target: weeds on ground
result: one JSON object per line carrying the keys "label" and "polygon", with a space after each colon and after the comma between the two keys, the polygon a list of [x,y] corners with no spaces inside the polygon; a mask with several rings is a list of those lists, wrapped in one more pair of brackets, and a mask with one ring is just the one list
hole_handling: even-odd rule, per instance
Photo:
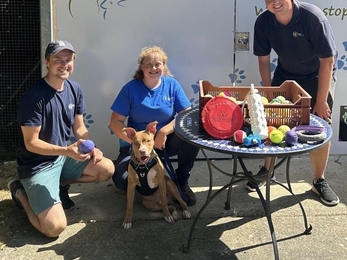
{"label": "weeds on ground", "polygon": [[13,178],[17,177],[17,163],[14,161],[0,161],[0,252],[6,245],[8,238],[12,235],[10,229],[11,225],[10,220],[13,219],[14,214],[18,214],[18,209],[14,205],[11,199],[11,195],[7,187],[7,183]]}

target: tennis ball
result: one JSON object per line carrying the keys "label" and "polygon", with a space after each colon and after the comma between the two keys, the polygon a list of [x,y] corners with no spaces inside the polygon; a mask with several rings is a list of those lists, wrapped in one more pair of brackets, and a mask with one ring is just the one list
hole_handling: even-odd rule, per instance
{"label": "tennis ball", "polygon": [[261,100],[263,104],[268,104],[269,102],[267,98],[263,96],[262,95]]}
{"label": "tennis ball", "polygon": [[270,136],[270,141],[275,144],[279,144],[283,141],[284,137],[284,135],[280,130],[276,129],[276,130],[271,131]]}
{"label": "tennis ball", "polygon": [[285,97],[281,96],[277,96],[276,99],[280,100],[281,103],[285,103],[283,102],[287,99]]}
{"label": "tennis ball", "polygon": [[233,138],[236,143],[242,144],[244,141],[244,140],[247,136],[246,132],[245,132],[242,130],[236,130],[233,135]]}
{"label": "tennis ball", "polygon": [[270,138],[270,134],[273,130],[277,130],[277,128],[273,126],[268,126],[268,138]]}
{"label": "tennis ball", "polygon": [[281,100],[280,100],[276,98],[275,98],[273,99],[272,99],[270,103],[273,104],[281,104],[282,103]]}
{"label": "tennis ball", "polygon": [[228,98],[230,99],[234,102],[237,102],[236,98],[235,98],[231,96]]}
{"label": "tennis ball", "polygon": [[226,92],[220,92],[218,96],[223,97],[229,97],[229,94]]}
{"label": "tennis ball", "polygon": [[277,129],[280,130],[283,134],[284,136],[288,130],[289,132],[290,128],[288,125],[282,125]]}
{"label": "tennis ball", "polygon": [[84,141],[80,144],[78,148],[79,152],[79,153],[84,154],[90,153],[95,147],[95,145],[93,141],[91,140],[86,140]]}
{"label": "tennis ball", "polygon": [[214,97],[210,94],[206,94],[205,96],[204,94],[204,97],[208,97],[212,98]]}

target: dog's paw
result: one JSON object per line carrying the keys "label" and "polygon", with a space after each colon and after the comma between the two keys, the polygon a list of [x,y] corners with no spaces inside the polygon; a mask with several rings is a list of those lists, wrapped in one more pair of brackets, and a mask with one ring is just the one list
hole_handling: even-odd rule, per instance
{"label": "dog's paw", "polygon": [[169,223],[174,223],[174,221],[175,221],[173,216],[171,214],[169,215],[164,216],[165,221]]}
{"label": "dog's paw", "polygon": [[122,225],[123,228],[126,229],[130,229],[132,227],[132,223],[130,222],[124,222]]}
{"label": "dog's paw", "polygon": [[179,215],[177,211],[173,211],[172,214],[172,216],[175,221],[179,220]]}
{"label": "dog's paw", "polygon": [[187,210],[184,210],[182,214],[183,216],[183,218],[188,219],[192,218],[191,217],[191,213]]}

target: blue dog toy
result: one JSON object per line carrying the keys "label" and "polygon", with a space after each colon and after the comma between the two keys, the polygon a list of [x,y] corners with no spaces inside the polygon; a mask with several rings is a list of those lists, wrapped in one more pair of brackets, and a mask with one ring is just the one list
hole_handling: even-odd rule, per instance
{"label": "blue dog toy", "polygon": [[252,135],[247,136],[244,140],[243,145],[244,146],[248,148],[253,147],[259,147],[261,144],[261,140],[259,136],[257,136],[250,134]]}

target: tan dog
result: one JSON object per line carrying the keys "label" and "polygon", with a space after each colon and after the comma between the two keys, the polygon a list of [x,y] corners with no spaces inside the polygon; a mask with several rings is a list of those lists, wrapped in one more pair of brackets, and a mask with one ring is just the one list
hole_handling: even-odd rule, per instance
{"label": "tan dog", "polygon": [[168,205],[168,199],[171,203],[175,198],[179,202],[183,210],[183,218],[190,218],[191,215],[186,204],[181,197],[176,185],[169,177],[165,175],[165,171],[161,161],[154,149],[154,134],[155,136],[157,121],[148,124],[146,130],[138,132],[131,128],[125,128],[128,137],[132,140],[132,153],[128,169],[127,205],[125,218],[122,225],[124,229],[129,229],[132,225],[133,205],[136,188],[143,197],[143,205],[148,209],[152,211],[163,211],[165,222],[172,223],[178,219],[178,213],[174,205]]}

